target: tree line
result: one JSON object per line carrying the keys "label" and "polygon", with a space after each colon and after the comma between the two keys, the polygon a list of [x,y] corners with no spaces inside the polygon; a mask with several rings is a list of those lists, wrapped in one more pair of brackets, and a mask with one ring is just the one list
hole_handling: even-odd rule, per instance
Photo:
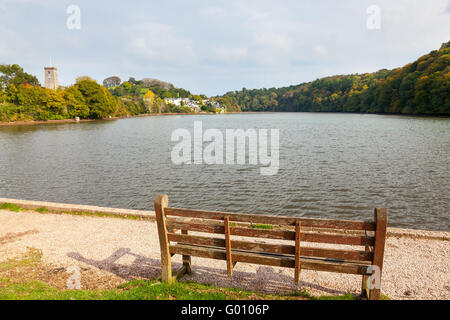
{"label": "tree line", "polygon": [[113,96],[107,89],[100,85],[94,80],[86,76],[77,78],[76,83],[66,88],[59,87],[56,91],[42,87],[36,77],[27,73],[17,64],[12,65],[0,65],[0,121],[56,120],[72,118],[78,117],[88,119],[97,119],[118,116],[134,115],[145,112],[143,108],[127,101],[123,101]]}
{"label": "tree line", "polygon": [[392,70],[383,69],[373,73],[331,76],[294,86],[277,88],[248,90],[244,88],[239,91],[229,92],[221,97],[233,105],[238,106],[244,111],[278,111],[301,112],[336,112],[381,113],[415,114],[430,115],[450,115],[450,42],[445,42],[439,50],[435,50],[411,63],[403,67]]}
{"label": "tree line", "polygon": [[190,108],[170,106],[164,102],[164,98],[176,97],[187,98],[187,97],[200,100],[207,97],[202,95],[193,95],[187,90],[180,88],[175,88],[172,84],[154,79],[148,79],[136,80],[132,78],[122,83],[118,77],[112,77],[105,79],[102,86],[88,76],[78,77],[73,85],[52,90],[42,87],[35,76],[27,73],[17,64],[10,65],[0,65],[0,121],[5,122],[39,120],[58,120],[78,117],[82,119],[97,119],[149,113],[180,112],[191,112]]}

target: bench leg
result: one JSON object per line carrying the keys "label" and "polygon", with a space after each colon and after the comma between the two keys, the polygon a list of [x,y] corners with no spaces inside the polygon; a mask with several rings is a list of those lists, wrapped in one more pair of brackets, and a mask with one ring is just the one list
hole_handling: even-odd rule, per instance
{"label": "bench leg", "polygon": [[169,259],[168,263],[162,264],[162,273],[161,277],[163,282],[172,283],[173,281],[171,264],[170,259],[169,257],[168,261]]}
{"label": "bench leg", "polygon": [[[364,299],[369,299],[370,293],[370,292],[367,286],[367,282],[369,278],[369,276],[367,275],[363,275],[362,278],[362,282],[361,297]],[[369,246],[365,246],[365,251],[368,252],[370,251],[370,247]],[[368,236],[367,234],[367,230],[366,232],[366,236]]]}
{"label": "bench leg", "polygon": [[[185,268],[185,273],[189,275],[192,273],[191,266],[191,256],[185,255],[182,256],[183,265],[186,269]],[[188,235],[188,230],[182,230],[181,233],[187,235]]]}
{"label": "bench leg", "polygon": [[165,195],[157,195],[154,202],[155,208],[155,215],[157,223],[158,233],[160,245],[161,256],[162,276],[161,275],[162,281],[166,282],[170,284],[173,282],[171,263],[171,256],[169,248],[169,242],[167,234],[167,227],[166,218],[164,210],[168,205],[168,197]]}
{"label": "bench leg", "polygon": [[178,280],[184,275],[187,273],[187,267],[186,265],[182,265],[182,266],[179,270],[178,269],[172,277],[173,281],[174,282]]}
{"label": "bench leg", "polygon": [[186,269],[185,273],[189,275],[192,273],[191,266],[191,256],[187,256],[183,255],[182,257],[183,265]]}
{"label": "bench leg", "polygon": [[368,288],[367,287],[367,282],[370,276],[364,275],[362,277],[362,285],[361,294],[362,298],[368,299],[370,294],[369,292],[370,292]]}
{"label": "bench leg", "polygon": [[[381,292],[379,286],[380,283],[375,283],[378,281],[375,279],[373,279],[373,276],[376,276],[374,272],[373,275],[364,275],[362,276],[363,280],[362,283],[362,297],[371,300],[379,300],[381,295]],[[372,281],[372,283],[369,282]]]}
{"label": "bench leg", "polygon": [[295,265],[294,280],[296,285],[299,285],[300,281],[301,264],[300,260],[301,250],[301,246],[300,242],[301,238],[301,225],[300,221],[296,221],[295,238]]}
{"label": "bench leg", "polygon": [[374,212],[374,215],[376,223],[375,237],[374,252],[373,265],[378,267],[375,281],[377,286],[370,291],[369,300],[379,300],[381,295],[380,289],[382,273],[384,256],[385,244],[386,239],[387,217],[387,213],[386,209],[376,208]]}
{"label": "bench leg", "polygon": [[379,300],[381,295],[380,289],[372,289],[371,291],[370,289],[369,298],[371,300]]}

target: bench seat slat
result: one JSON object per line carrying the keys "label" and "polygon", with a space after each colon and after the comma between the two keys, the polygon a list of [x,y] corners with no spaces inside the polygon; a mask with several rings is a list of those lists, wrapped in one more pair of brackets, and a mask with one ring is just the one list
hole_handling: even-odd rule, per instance
{"label": "bench seat slat", "polygon": [[[301,235],[301,241],[335,244],[355,245],[364,246],[374,246],[374,237],[368,236],[341,235],[324,233],[302,232]],[[238,227],[230,227],[230,234],[238,236],[253,237],[272,239],[289,240],[295,240],[295,231],[285,230],[255,229]],[[205,224],[175,221],[168,219],[167,222],[168,229],[177,229],[194,231],[207,233],[224,234],[224,228],[223,224]]]}
{"label": "bench seat slat", "polygon": [[[343,250],[323,248],[315,248],[302,246],[302,255],[310,257],[318,257],[335,259],[361,261],[372,261],[373,257],[373,252],[357,250]],[[260,251],[281,254],[295,255],[295,246],[286,244],[280,244],[262,243],[237,240],[231,240],[231,246],[233,249],[237,249],[249,251]],[[225,248],[225,239],[192,235],[187,236],[182,234],[169,233],[168,235],[169,241],[198,245],[203,245],[221,248]]]}
{"label": "bench seat slat", "polygon": [[375,226],[374,222],[368,221],[344,220],[319,219],[309,218],[287,217],[268,215],[238,213],[234,213],[211,211],[178,208],[168,207],[164,209],[167,216],[175,216],[219,220],[223,221],[225,216],[229,216],[231,222],[243,222],[267,224],[273,224],[295,226],[296,221],[300,221],[303,229],[303,227],[325,228],[349,230],[362,230],[373,231],[375,230]]}
{"label": "bench seat slat", "polygon": [[[363,275],[367,274],[368,264],[336,261],[305,257],[301,256],[300,261],[301,261],[302,269],[307,269],[319,271],[324,271]],[[293,256],[248,252],[237,250],[232,250],[232,258],[234,262],[241,262],[265,265],[291,268],[295,268],[295,257]],[[171,254],[178,254],[187,255],[222,260],[226,260],[226,250],[217,248],[193,246],[178,244],[170,247]]]}

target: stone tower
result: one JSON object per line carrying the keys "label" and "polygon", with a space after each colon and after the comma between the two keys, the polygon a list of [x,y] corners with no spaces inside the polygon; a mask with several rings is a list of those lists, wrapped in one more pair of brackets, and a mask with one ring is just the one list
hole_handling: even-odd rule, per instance
{"label": "stone tower", "polygon": [[55,90],[58,88],[58,84],[57,69],[56,67],[44,67],[45,73],[45,87],[49,89]]}

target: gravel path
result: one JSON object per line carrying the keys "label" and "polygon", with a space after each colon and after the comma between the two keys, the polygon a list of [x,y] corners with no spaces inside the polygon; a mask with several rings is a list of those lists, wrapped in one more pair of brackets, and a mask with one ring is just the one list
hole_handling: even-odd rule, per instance
{"label": "gravel path", "polygon": [[[0,210],[0,261],[15,257],[25,253],[29,246],[43,251],[43,263],[59,268],[66,268],[73,265],[79,266],[83,272],[96,272],[99,278],[106,277],[112,286],[136,278],[154,278],[160,276],[160,258],[158,237],[155,222],[140,221],[111,218],[89,217],[30,212],[13,212]],[[450,253],[448,241],[389,237],[387,243],[382,284],[382,292],[393,299],[450,299]],[[183,279],[212,284],[235,287],[273,293],[286,293],[298,289],[304,289],[314,295],[360,293],[361,276],[302,270],[300,287],[295,286],[293,279],[293,270],[238,263],[235,268],[232,277],[227,277],[225,261],[212,260],[193,257],[192,261],[194,274]],[[175,256],[172,268],[177,269],[181,264],[181,257]]]}

